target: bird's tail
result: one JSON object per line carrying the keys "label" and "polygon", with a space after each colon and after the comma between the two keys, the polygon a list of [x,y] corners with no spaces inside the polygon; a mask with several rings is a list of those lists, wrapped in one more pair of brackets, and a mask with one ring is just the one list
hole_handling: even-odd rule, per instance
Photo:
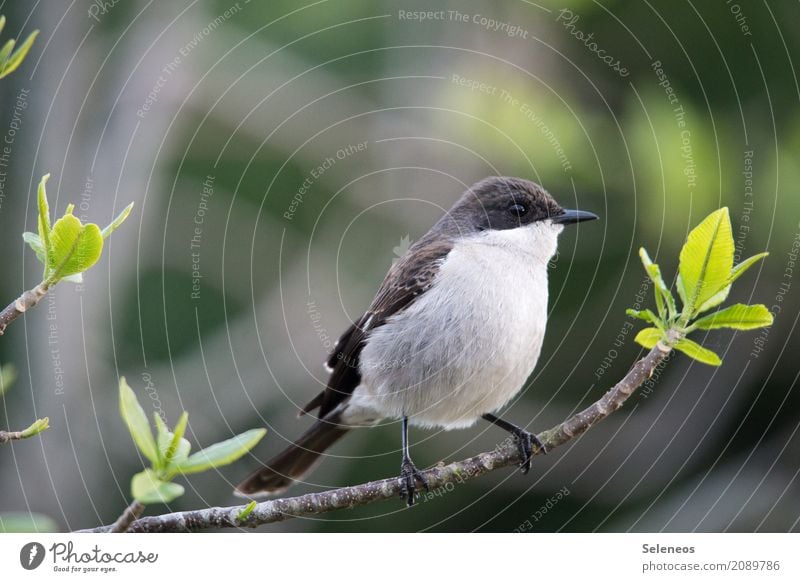
{"label": "bird's tail", "polygon": [[270,460],[266,465],[253,473],[237,486],[235,494],[246,497],[277,494],[282,492],[298,480],[311,471],[323,452],[335,443],[349,430],[347,426],[327,420],[318,420],[292,444]]}

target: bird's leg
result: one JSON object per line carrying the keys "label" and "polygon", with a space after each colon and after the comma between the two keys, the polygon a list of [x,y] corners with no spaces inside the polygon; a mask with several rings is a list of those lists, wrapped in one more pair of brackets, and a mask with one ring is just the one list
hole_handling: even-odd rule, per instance
{"label": "bird's leg", "polygon": [[486,413],[482,417],[486,420],[512,434],[517,444],[521,458],[520,469],[523,474],[527,474],[530,470],[533,453],[533,444],[546,455],[547,451],[544,445],[535,434],[529,432],[492,414]]}
{"label": "bird's leg", "polygon": [[426,491],[430,489],[424,476],[416,467],[412,461],[409,454],[408,431],[408,418],[404,415],[402,419],[402,452],[403,456],[401,466],[401,475],[402,483],[401,496],[405,498],[409,507],[413,505],[416,489],[416,480],[420,480]]}

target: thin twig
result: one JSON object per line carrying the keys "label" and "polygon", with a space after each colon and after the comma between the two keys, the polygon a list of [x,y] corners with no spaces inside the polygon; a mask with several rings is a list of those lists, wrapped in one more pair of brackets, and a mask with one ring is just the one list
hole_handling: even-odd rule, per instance
{"label": "thin twig", "polygon": [[0,336],[4,333],[9,324],[27,311],[37,305],[42,298],[48,293],[49,286],[42,283],[30,290],[25,291],[24,293],[0,312]]}
{"label": "thin twig", "polygon": [[[238,516],[247,506],[217,507],[141,518],[131,523],[128,532],[179,532],[221,528],[252,528],[297,517],[316,515],[336,510],[362,506],[378,501],[399,497],[403,487],[403,479],[396,477],[323,492],[261,502],[241,521]],[[540,433],[538,437],[548,451],[572,440],[621,407],[631,394],[648,379],[671,351],[670,347],[660,343],[643,358],[637,361],[624,378],[592,405],[551,429]],[[513,439],[507,439],[492,451],[446,465],[439,465],[422,472],[430,488],[435,489],[451,483],[456,484],[520,462],[520,455]],[[113,526],[104,526],[80,531],[85,532],[109,532]],[[679,339],[677,334],[671,331],[669,337],[671,343]],[[534,454],[541,454],[541,449],[535,449]]]}
{"label": "thin twig", "polygon": [[0,430],[0,445],[14,440],[23,440],[40,434],[49,428],[49,417],[45,417],[37,420],[27,428],[21,431],[4,431]]}
{"label": "thin twig", "polygon": [[133,501],[124,511],[110,529],[110,533],[122,533],[127,532],[132,523],[134,523],[140,517],[146,507],[138,501]]}

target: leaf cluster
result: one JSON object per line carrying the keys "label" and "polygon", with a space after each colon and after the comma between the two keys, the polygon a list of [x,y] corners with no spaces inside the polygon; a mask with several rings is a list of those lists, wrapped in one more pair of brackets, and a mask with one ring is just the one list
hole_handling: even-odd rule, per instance
{"label": "leaf cluster", "polygon": [[266,433],[266,429],[253,429],[191,454],[191,445],[184,437],[188,422],[188,413],[184,411],[171,431],[160,416],[154,412],[155,435],[135,394],[123,376],[120,380],[120,413],[137,447],[144,457],[150,461],[151,466],[138,473],[131,480],[131,495],[142,504],[167,503],[184,494],[184,487],[171,481],[175,476],[191,474],[217,468],[234,462],[253,448]]}
{"label": "leaf cluster", "polygon": [[46,192],[46,185],[50,175],[46,174],[42,178],[38,187],[38,233],[27,232],[23,233],[23,239],[34,251],[37,257],[44,267],[43,284],[47,289],[62,280],[78,283],[82,283],[82,274],[98,261],[102,253],[104,242],[127,218],[133,207],[133,203],[129,204],[110,224],[101,230],[97,224],[91,223],[85,224],[73,215],[74,205],[69,203],[64,215],[51,225],[49,205]]}
{"label": "leaf cluster", "polygon": [[[9,39],[0,49],[0,80],[14,71],[20,66],[30,50],[34,41],[40,32],[35,29],[15,51],[16,39]],[[1,34],[6,22],[5,16],[0,16],[0,32]]]}
{"label": "leaf cluster", "polygon": [[[701,317],[701,315],[718,306],[726,300],[735,281],[757,262],[769,255],[765,252],[757,254],[734,266],[734,243],[728,208],[721,208],[708,216],[690,232],[680,253],[679,272],[675,285],[682,305],[679,312],[675,298],[663,278],[659,266],[652,261],[644,247],[639,252],[643,266],[654,285],[657,314],[650,309],[638,310],[627,309],[628,315],[649,322],[654,326],[640,330],[634,341],[647,348],[652,348],[660,342],[706,364],[717,366],[722,362],[717,354],[685,336],[696,330],[710,330],[722,328],[749,330],[771,325],[774,317],[763,304],[753,305],[736,304]],[[674,340],[669,331],[677,332]]]}

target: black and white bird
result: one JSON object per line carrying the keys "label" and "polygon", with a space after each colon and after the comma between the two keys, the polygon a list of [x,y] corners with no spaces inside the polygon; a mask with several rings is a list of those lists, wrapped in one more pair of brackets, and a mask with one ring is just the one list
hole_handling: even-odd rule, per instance
{"label": "black and white bird", "polygon": [[413,504],[417,481],[428,485],[409,457],[408,426],[468,428],[482,418],[512,433],[520,449],[522,472],[528,472],[534,446],[542,447],[534,435],[495,416],[521,389],[537,363],[546,330],[548,298],[548,263],[557,250],[557,239],[565,225],[598,218],[593,213],[564,209],[539,185],[519,178],[489,177],[470,187],[446,214],[391,267],[368,310],[344,332],[327,362],[331,374],[326,388],[300,411],[301,416],[318,409],[315,422],[299,439],[243,481],[235,492],[247,497],[280,493],[311,470],[322,454],[352,428],[373,425],[385,419],[400,419],[402,428],[402,452],[401,475],[408,504]]}

